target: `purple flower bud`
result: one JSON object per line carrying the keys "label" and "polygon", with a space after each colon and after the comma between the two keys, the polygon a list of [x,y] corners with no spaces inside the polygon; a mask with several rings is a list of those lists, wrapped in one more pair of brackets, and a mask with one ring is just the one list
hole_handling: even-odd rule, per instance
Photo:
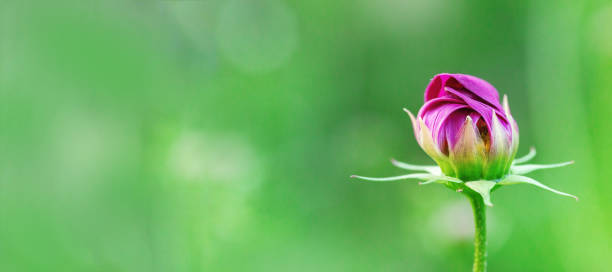
{"label": "purple flower bud", "polygon": [[415,135],[419,144],[427,154],[437,162],[444,174],[466,181],[483,179],[490,180],[500,179],[508,173],[516,152],[519,141],[518,127],[510,113],[506,97],[504,96],[503,107],[499,102],[499,96],[497,90],[489,83],[479,78],[473,76],[460,74],[437,74],[427,86],[425,93],[425,103],[419,111],[417,117],[408,112],[412,119]]}

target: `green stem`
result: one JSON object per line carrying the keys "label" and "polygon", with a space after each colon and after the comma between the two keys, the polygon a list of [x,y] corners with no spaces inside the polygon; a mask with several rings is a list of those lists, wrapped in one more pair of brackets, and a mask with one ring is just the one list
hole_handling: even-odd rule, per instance
{"label": "green stem", "polygon": [[474,247],[475,247],[474,255],[473,272],[486,272],[486,265],[487,253],[486,249],[487,243],[486,238],[486,216],[485,205],[481,196],[479,195],[469,195],[468,197],[471,203],[474,215],[475,231]]}

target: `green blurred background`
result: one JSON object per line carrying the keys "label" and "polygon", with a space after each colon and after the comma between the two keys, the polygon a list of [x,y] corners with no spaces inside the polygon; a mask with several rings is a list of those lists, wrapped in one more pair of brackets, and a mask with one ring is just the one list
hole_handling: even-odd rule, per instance
{"label": "green blurred background", "polygon": [[389,164],[390,157],[418,164],[432,163],[414,140],[411,124],[401,107],[419,110],[424,88],[436,72],[470,73],[488,80],[509,97],[511,108],[521,130],[520,156],[532,145],[539,149],[535,162],[546,163],[575,160],[572,167],[534,173],[533,177],[553,187],[580,196],[579,203],[527,185],[508,187],[493,194],[494,207],[489,210],[490,238],[489,271],[612,271],[612,159],[612,4],[607,0],[568,1],[404,0],[311,0],[91,1],[65,2],[2,1],[0,9],[0,271],[469,271],[472,257],[472,219],[467,199],[441,186],[419,186],[413,181],[373,184],[348,179],[350,174],[385,176],[405,173]]}

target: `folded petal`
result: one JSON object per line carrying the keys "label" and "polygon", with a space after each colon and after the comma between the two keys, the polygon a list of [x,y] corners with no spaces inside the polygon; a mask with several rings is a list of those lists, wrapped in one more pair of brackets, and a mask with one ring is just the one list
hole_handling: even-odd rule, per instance
{"label": "folded petal", "polygon": [[[458,110],[466,109],[469,107],[463,101],[445,98],[438,98],[429,102],[421,108],[418,116],[422,118],[425,123],[433,134],[432,136],[442,151],[445,152],[446,148],[443,146],[446,144],[445,139],[445,133],[443,126],[447,119]],[[462,124],[463,120],[460,121]]]}
{"label": "folded petal", "polygon": [[426,102],[421,108],[419,111],[418,115],[421,116],[424,112],[432,110],[441,104],[453,104],[466,105],[466,103],[462,100],[456,97],[450,97],[446,96],[448,97],[443,97],[435,98]]}
{"label": "folded petal", "polygon": [[[496,109],[487,105],[468,96],[460,92],[455,89],[448,87],[446,87],[446,91],[450,93],[455,95],[461,99],[468,105],[470,109],[472,109],[477,112],[483,117],[490,131],[491,129],[493,112],[497,111]],[[509,133],[511,128],[509,123],[503,111],[497,110],[498,116],[502,118],[501,121],[502,125],[506,128]]]}
{"label": "folded petal", "polygon": [[438,74],[432,79],[425,92],[425,102],[435,98],[447,96],[448,93],[445,87],[450,87],[460,91],[467,95],[471,96],[475,99],[487,104],[499,111],[502,111],[502,107],[499,103],[499,96],[497,90],[489,83],[484,80],[473,76],[461,74]]}
{"label": "folded petal", "polygon": [[491,84],[484,80],[470,75],[460,74],[453,74],[454,78],[466,89],[473,93],[487,103],[490,104],[496,108],[496,110],[500,111],[503,109],[499,103],[499,95],[497,90]]}

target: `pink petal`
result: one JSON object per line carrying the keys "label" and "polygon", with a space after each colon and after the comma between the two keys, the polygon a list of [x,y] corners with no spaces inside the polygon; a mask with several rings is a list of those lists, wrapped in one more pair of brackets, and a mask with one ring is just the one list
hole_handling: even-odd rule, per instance
{"label": "pink petal", "polygon": [[450,148],[454,148],[455,144],[459,141],[461,137],[460,133],[468,115],[472,118],[473,129],[475,130],[475,134],[480,134],[478,130],[477,123],[481,116],[477,113],[471,110],[462,110],[454,113],[447,119],[444,125],[444,129],[446,132],[446,137]]}
{"label": "pink petal", "polygon": [[[492,120],[494,109],[496,114],[499,118],[502,125],[508,134],[511,134],[511,128],[509,123],[504,113],[497,110],[489,106],[466,95],[451,88],[447,87],[446,92],[453,94],[460,98],[472,109],[480,114],[484,119],[490,132],[492,128]],[[491,136],[493,134],[489,133]]]}
{"label": "pink petal", "polygon": [[460,104],[452,103],[446,103],[440,102],[433,105],[427,105],[423,107],[419,113],[419,115],[423,120],[425,124],[429,128],[433,135],[431,136],[435,139],[441,150],[444,150],[443,146],[446,142],[445,138],[445,134],[442,126],[447,118],[454,112],[461,109],[466,109],[469,107],[464,103]]}
{"label": "pink petal", "polygon": [[448,96],[448,93],[445,89],[445,87],[450,87],[470,97],[475,100],[478,100],[483,103],[488,104],[493,107],[498,111],[503,112],[503,108],[499,102],[499,96],[497,90],[489,83],[484,80],[473,76],[461,74],[439,74],[435,76],[427,87],[425,93],[425,102],[426,102],[435,98]]}

